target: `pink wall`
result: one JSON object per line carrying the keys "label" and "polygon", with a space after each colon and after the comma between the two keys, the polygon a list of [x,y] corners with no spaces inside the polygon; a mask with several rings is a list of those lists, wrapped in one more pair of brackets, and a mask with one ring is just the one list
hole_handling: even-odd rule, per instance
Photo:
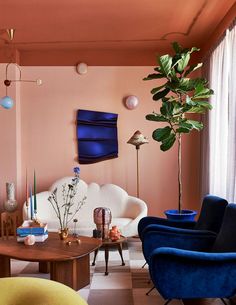
{"label": "pink wall", "polygon": [[[159,144],[151,139],[152,131],[160,125],[145,120],[145,115],[152,112],[159,104],[152,101],[150,91],[157,83],[145,82],[141,79],[152,71],[152,67],[89,67],[88,74],[81,76],[77,74],[74,67],[23,67],[22,72],[25,79],[35,79],[40,77],[43,81],[43,85],[39,87],[34,84],[21,83],[21,97],[22,177],[23,181],[26,166],[32,174],[34,167],[37,173],[38,191],[46,190],[54,180],[67,175],[71,175],[72,168],[77,164],[76,113],[77,109],[86,109],[119,113],[118,124],[119,158],[114,159],[90,165],[81,165],[81,178],[87,182],[114,183],[119,185],[132,195],[136,195],[136,154],[135,147],[126,143],[132,134],[138,129],[149,138],[150,143],[142,146],[140,150],[140,197],[147,202],[150,214],[162,214],[163,209],[177,207],[177,152],[176,147],[170,151],[164,153],[159,150]],[[198,208],[200,203],[199,196],[199,137],[197,133],[189,137],[183,138],[183,144],[184,204],[186,208]],[[138,95],[140,102],[138,108],[132,111],[125,108],[123,104],[123,98],[131,94]],[[17,195],[22,198],[21,190]]]}

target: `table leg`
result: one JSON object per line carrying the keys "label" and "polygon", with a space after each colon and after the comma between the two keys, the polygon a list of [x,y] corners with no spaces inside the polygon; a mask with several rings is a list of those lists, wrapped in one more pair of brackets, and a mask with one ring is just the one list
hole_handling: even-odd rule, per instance
{"label": "table leg", "polygon": [[105,245],[105,265],[106,263],[105,275],[108,275],[108,267],[109,253],[109,249],[108,245]]}
{"label": "table leg", "polygon": [[0,277],[9,277],[11,276],[10,259],[9,257],[1,256],[0,257]]}
{"label": "table leg", "polygon": [[123,257],[122,250],[122,243],[118,243],[118,249],[122,262],[122,266],[126,265],[125,264]]}
{"label": "table leg", "polygon": [[92,266],[95,266],[96,259],[98,252],[99,249],[96,249],[94,252],[94,257],[93,261]]}
{"label": "table leg", "polygon": [[49,273],[50,271],[50,264],[51,263],[42,261],[40,262],[39,263],[39,272],[42,273]]}
{"label": "table leg", "polygon": [[77,291],[78,290],[84,287],[90,283],[90,272],[89,259],[89,255],[87,255],[80,258],[75,259],[66,261],[54,261],[50,263],[50,279],[53,280],[57,281],[66,285],[72,288]]}

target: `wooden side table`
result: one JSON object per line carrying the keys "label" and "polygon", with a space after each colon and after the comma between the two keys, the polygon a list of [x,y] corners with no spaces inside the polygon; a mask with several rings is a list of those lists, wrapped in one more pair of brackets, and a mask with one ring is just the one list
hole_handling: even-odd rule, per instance
{"label": "wooden side table", "polygon": [[[118,251],[120,255],[122,263],[122,266],[126,265],[125,264],[123,257],[122,250],[122,245],[126,240],[126,239],[123,235],[119,240],[115,241],[111,241],[110,239],[102,240],[102,244],[100,248],[103,247],[104,247],[105,253],[105,275],[107,275],[109,274],[108,270],[109,252],[111,246],[117,246]],[[95,266],[96,259],[99,249],[99,248],[95,250],[94,255],[94,259],[92,265],[93,266]]]}

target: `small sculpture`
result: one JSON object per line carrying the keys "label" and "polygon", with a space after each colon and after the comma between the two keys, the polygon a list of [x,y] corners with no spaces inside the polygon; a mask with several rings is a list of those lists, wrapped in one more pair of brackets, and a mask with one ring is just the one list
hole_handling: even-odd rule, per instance
{"label": "small sculpture", "polygon": [[121,235],[121,233],[117,226],[112,226],[112,228],[109,232],[109,237],[112,241],[116,241],[120,239]]}

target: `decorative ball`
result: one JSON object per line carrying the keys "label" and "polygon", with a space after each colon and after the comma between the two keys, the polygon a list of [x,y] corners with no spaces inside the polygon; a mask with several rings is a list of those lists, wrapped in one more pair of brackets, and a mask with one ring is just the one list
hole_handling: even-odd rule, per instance
{"label": "decorative ball", "polygon": [[11,82],[11,81],[6,79],[7,80],[4,80],[5,87],[6,85],[7,87],[10,86]]}
{"label": "decorative ball", "polygon": [[35,244],[35,236],[33,235],[29,235],[24,238],[24,244],[26,245],[30,245],[28,246],[33,245]]}
{"label": "decorative ball", "polygon": [[138,105],[139,101],[137,97],[133,95],[129,96],[126,98],[126,99],[125,103],[127,108],[131,110],[135,109]]}
{"label": "decorative ball", "polygon": [[0,102],[1,106],[6,109],[11,109],[13,107],[14,103],[12,99],[10,98],[12,97],[6,96],[4,97],[0,100]]}
{"label": "decorative ball", "polygon": [[88,69],[88,67],[86,63],[79,63],[76,68],[77,72],[82,75],[87,73]]}
{"label": "decorative ball", "polygon": [[41,79],[37,79],[36,82],[36,84],[40,86],[41,84],[42,86],[42,80]]}

